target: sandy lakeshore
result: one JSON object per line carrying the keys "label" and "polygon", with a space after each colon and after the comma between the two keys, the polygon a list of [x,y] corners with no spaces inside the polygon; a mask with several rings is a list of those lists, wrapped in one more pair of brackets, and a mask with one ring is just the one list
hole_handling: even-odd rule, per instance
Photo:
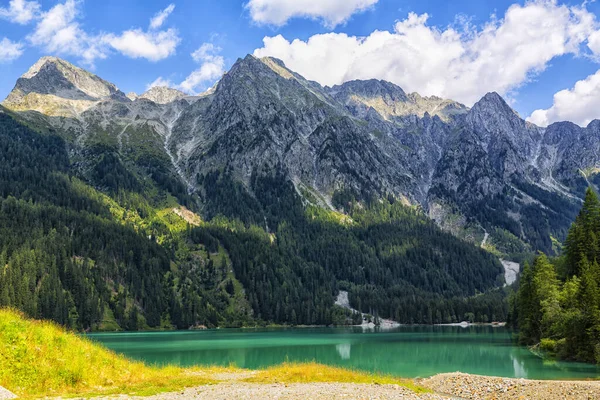
{"label": "sandy lakeshore", "polygon": [[[461,399],[510,400],[514,399],[549,400],[583,400],[600,399],[600,381],[543,381],[482,376],[459,373],[451,373],[438,375],[425,379],[419,379],[414,382],[430,390],[430,393],[416,393],[407,388],[395,385],[332,383],[259,384],[242,382],[233,374],[227,374],[220,384],[201,386],[170,393],[164,393],[142,399],[163,400],[206,399],[222,400],[243,399],[282,399],[293,400],[358,399],[362,400],[397,399],[426,399],[430,400],[443,399]],[[104,397],[108,399],[123,399],[136,398],[127,395]],[[241,374],[240,379],[247,378],[248,374]]]}

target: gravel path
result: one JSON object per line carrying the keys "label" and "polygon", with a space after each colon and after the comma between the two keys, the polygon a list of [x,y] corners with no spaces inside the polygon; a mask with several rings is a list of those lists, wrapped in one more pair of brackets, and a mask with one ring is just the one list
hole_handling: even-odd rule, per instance
{"label": "gravel path", "polygon": [[417,394],[406,388],[396,385],[333,383],[260,384],[243,382],[238,380],[248,377],[252,371],[240,374],[221,374],[218,378],[223,379],[222,383],[191,388],[176,392],[164,393],[148,397],[134,397],[123,395],[95,398],[124,400],[128,399],[169,400],[199,399],[222,400],[252,399],[279,400],[332,400],[345,399],[370,400],[397,399],[416,400],[420,399],[429,400],[529,400],[600,400],[600,381],[541,381],[482,376],[459,373],[441,374],[430,378],[415,380],[418,385],[431,389],[435,393]]}
{"label": "gravel path", "polygon": [[451,374],[441,374],[419,381],[418,383],[436,392],[451,395],[461,399],[478,399],[485,400],[490,399],[505,400],[519,399],[538,400],[581,400],[600,399],[600,381],[545,381],[491,377],[465,374],[461,373],[453,373]]}
{"label": "gravel path", "polygon": [[[417,400],[421,399],[432,400],[441,400],[454,398],[451,397],[433,394],[424,394],[418,395],[410,390],[400,386],[392,385],[355,384],[337,383],[284,384],[223,383],[215,385],[210,385],[187,389],[176,393],[165,393],[149,397],[139,398],[137,399],[161,400],[205,399],[216,400],[258,399],[271,400],[275,399],[282,400],[332,400],[342,399],[379,400],[390,399]],[[109,399],[129,399],[125,396],[111,397]]]}

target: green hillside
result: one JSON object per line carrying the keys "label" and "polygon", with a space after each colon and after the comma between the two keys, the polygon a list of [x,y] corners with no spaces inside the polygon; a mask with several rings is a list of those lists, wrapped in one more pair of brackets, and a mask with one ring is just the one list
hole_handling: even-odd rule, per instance
{"label": "green hillside", "polygon": [[349,290],[352,306],[368,313],[408,323],[436,323],[461,321],[466,318],[484,322],[504,319],[507,312],[501,287],[502,266],[492,255],[441,231],[416,209],[406,207],[393,198],[378,199],[344,190],[333,197],[339,212],[329,211],[303,200],[277,169],[270,174],[254,174],[250,189],[236,182],[227,169],[197,178],[202,191],[191,196],[163,161],[122,154],[106,143],[76,153],[67,133],[48,130],[39,133],[21,124],[5,112],[0,112],[0,267],[0,306],[13,306],[34,317],[51,319],[75,329],[186,329],[192,326],[240,326],[271,323],[306,324],[349,323],[349,312],[333,306],[338,290]]}

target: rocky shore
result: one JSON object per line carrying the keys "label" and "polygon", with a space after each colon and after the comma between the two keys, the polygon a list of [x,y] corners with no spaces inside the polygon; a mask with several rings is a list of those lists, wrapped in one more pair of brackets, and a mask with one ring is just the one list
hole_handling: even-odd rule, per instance
{"label": "rocky shore", "polygon": [[[321,383],[263,384],[249,383],[240,381],[248,377],[248,373],[243,373],[238,377],[234,374],[225,374],[222,383],[191,388],[173,393],[164,393],[139,399],[162,400],[207,399],[215,400],[246,399],[278,399],[295,400],[358,399],[362,400],[395,399],[411,400],[415,399],[436,400],[440,399],[507,400],[564,400],[583,400],[600,399],[600,381],[543,381],[482,376],[459,373],[440,374],[426,379],[418,379],[415,383],[432,391],[428,393],[416,393],[404,387],[392,385],[339,383]],[[103,398],[118,399],[129,399],[134,397],[119,395]]]}
{"label": "rocky shore", "polygon": [[421,385],[443,395],[448,395],[452,398],[467,399],[490,399],[505,400],[520,399],[561,400],[565,399],[576,400],[600,399],[600,381],[547,381],[492,377],[457,373],[441,374],[417,382]]}

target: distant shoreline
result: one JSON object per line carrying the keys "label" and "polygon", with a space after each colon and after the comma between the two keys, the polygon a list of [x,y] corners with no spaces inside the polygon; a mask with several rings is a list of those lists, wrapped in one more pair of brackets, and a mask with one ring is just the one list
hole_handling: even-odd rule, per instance
{"label": "distant shoreline", "polygon": [[352,325],[290,325],[276,324],[236,327],[193,328],[183,329],[152,329],[132,331],[121,330],[117,331],[103,330],[96,330],[80,333],[85,334],[122,333],[142,333],[179,332],[202,331],[207,331],[235,329],[245,330],[260,329],[299,329],[322,328],[368,328],[370,329],[379,328],[384,330],[405,327],[434,327],[438,326],[457,327],[473,327],[480,326],[503,327],[507,326],[507,322],[479,323],[461,323],[431,324],[403,324],[390,320],[385,320],[386,322],[378,325],[371,323],[367,323]]}

